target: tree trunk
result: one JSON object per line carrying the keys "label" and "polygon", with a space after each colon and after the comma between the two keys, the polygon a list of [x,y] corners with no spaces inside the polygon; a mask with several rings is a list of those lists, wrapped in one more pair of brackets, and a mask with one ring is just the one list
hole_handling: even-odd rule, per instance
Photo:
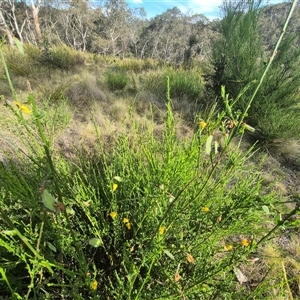
{"label": "tree trunk", "polygon": [[38,14],[39,12],[41,1],[42,0],[37,0],[36,6],[33,0],[31,0],[32,17],[33,17],[34,25],[36,33],[36,37],[39,43],[40,41],[41,43],[42,37],[41,31],[40,27]]}
{"label": "tree trunk", "polygon": [[9,28],[6,22],[1,9],[0,10],[0,29],[6,34],[8,41],[9,44],[12,45],[14,44],[13,37],[13,36],[10,29]]}

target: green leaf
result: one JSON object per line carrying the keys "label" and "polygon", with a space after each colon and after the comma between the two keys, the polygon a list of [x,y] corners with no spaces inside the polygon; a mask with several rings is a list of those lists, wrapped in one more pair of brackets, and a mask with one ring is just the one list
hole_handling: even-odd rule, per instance
{"label": "green leaf", "polygon": [[224,100],[225,98],[225,86],[223,85],[221,85],[221,96]]}
{"label": "green leaf", "polygon": [[115,176],[112,178],[119,182],[122,182],[124,180],[119,176]]}
{"label": "green leaf", "polygon": [[213,139],[213,137],[211,134],[207,139],[205,147],[205,153],[208,155],[210,155],[211,151],[211,147]]}
{"label": "green leaf", "polygon": [[167,250],[164,250],[164,252],[167,256],[173,260],[175,260],[174,256]]}
{"label": "green leaf", "polygon": [[50,210],[54,212],[56,212],[56,209],[54,205],[56,202],[55,198],[49,193],[47,189],[44,189],[42,193],[42,201],[45,207]]}
{"label": "green leaf", "polygon": [[263,210],[266,214],[270,214],[269,208],[267,206],[263,205],[262,208]]}
{"label": "green leaf", "polygon": [[13,299],[14,299],[20,300],[25,299],[18,294],[19,293],[14,292],[13,295]]}
{"label": "green leaf", "polygon": [[97,238],[92,238],[89,240],[89,244],[92,246],[96,248],[102,245],[102,243],[101,239]]}
{"label": "green leaf", "polygon": [[219,147],[219,143],[216,141],[215,140],[214,145],[215,154],[219,153],[218,152]]}
{"label": "green leaf", "polygon": [[15,38],[13,38],[16,45],[20,53],[23,55],[25,54],[24,50],[23,45],[18,39],[14,37]]}
{"label": "green leaf", "polygon": [[56,248],[52,243],[48,242],[47,241],[47,245],[53,252],[57,252],[57,249]]}
{"label": "green leaf", "polygon": [[12,236],[16,234],[16,231],[14,230],[4,230],[0,232],[3,234]]}
{"label": "green leaf", "polygon": [[275,215],[274,220],[275,224],[279,224],[280,221],[281,223],[282,218],[280,213],[279,213]]}

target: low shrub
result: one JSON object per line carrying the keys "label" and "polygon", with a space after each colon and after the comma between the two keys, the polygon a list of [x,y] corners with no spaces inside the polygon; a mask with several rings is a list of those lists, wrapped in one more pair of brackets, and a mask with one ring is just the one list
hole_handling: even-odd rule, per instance
{"label": "low shrub", "polygon": [[119,61],[118,64],[119,68],[122,70],[127,71],[131,71],[137,73],[141,72],[143,70],[144,62],[143,60],[140,60],[132,58],[124,58],[124,59]]}
{"label": "low shrub", "polygon": [[145,75],[144,82],[145,89],[151,92],[156,94],[162,98],[165,98],[167,92],[166,81],[169,76],[170,82],[170,92],[171,98],[186,98],[191,101],[195,101],[201,98],[203,94],[204,89],[203,80],[200,73],[198,71],[190,70],[188,71],[181,69],[176,70],[172,69],[167,69],[160,73],[153,71]]}
{"label": "low shrub", "polygon": [[115,91],[118,90],[122,90],[126,87],[130,80],[129,76],[125,73],[117,70],[115,71],[111,71],[107,72],[105,76],[107,85],[110,89]]}
{"label": "low shrub", "polygon": [[9,70],[12,74],[25,77],[33,73],[34,67],[34,60],[26,53],[28,52],[24,52],[24,54],[20,53],[17,48],[11,46],[7,46],[5,49],[4,54],[7,64]]}
{"label": "low shrub", "polygon": [[77,66],[79,66],[83,65],[85,61],[84,57],[81,53],[70,48],[65,45],[53,45],[51,48],[45,47],[42,52],[42,54],[39,59],[39,63],[46,67],[51,68],[69,71],[69,70],[73,69]]}
{"label": "low shrub", "polygon": [[153,59],[148,58],[141,60],[143,59],[129,58],[125,58],[117,61],[117,64],[120,69],[126,71],[131,71],[137,73],[144,71],[157,69],[160,63],[157,61]]}

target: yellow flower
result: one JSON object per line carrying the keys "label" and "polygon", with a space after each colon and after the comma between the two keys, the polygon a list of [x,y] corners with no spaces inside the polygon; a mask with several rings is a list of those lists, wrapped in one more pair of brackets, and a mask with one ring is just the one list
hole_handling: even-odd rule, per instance
{"label": "yellow flower", "polygon": [[245,247],[249,246],[249,241],[247,239],[243,239],[241,242],[241,244]]}
{"label": "yellow flower", "polygon": [[165,233],[166,227],[160,227],[159,230],[159,234],[162,235]]}
{"label": "yellow flower", "polygon": [[209,207],[202,207],[201,211],[202,210],[204,212],[209,212],[210,208],[209,210]]}
{"label": "yellow flower", "polygon": [[207,126],[207,123],[202,120],[199,122],[199,124],[202,130],[203,129]]}
{"label": "yellow flower", "polygon": [[96,290],[97,290],[98,284],[97,280],[94,280],[91,284],[91,289]]}
{"label": "yellow flower", "polygon": [[114,183],[112,185],[112,189],[113,193],[118,187],[118,184]]}
{"label": "yellow flower", "polygon": [[224,248],[225,251],[231,251],[233,248],[233,246],[229,244],[230,245],[225,245]]}
{"label": "yellow flower", "polygon": [[14,101],[14,103],[18,108],[18,109],[23,111],[24,113],[29,114],[31,113],[31,111],[27,106],[22,104],[17,101]]}
{"label": "yellow flower", "polygon": [[110,215],[113,220],[117,215],[117,212],[113,211],[108,215]]}
{"label": "yellow flower", "polygon": [[131,229],[131,225],[128,218],[123,218],[123,222],[129,231]]}

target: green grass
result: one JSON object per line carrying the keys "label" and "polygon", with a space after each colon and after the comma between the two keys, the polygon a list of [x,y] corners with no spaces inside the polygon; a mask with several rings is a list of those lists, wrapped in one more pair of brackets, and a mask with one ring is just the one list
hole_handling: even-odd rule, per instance
{"label": "green grass", "polygon": [[167,92],[166,80],[168,76],[170,79],[170,93],[171,98],[187,99],[192,104],[200,99],[203,95],[204,88],[203,79],[200,72],[196,69],[192,70],[182,70],[184,69],[175,70],[171,68],[167,68],[160,72],[154,71],[150,71],[145,75],[144,82],[144,88],[149,91],[164,99]]}
{"label": "green grass", "polygon": [[[71,159],[59,152],[55,144],[59,134],[69,123],[72,116],[68,100],[63,97],[40,99],[33,93],[27,93],[22,102],[30,111],[18,107],[11,101],[6,100],[5,115],[21,151],[7,152],[0,164],[0,198],[2,221],[0,225],[0,288],[3,299],[54,299],[58,295],[62,299],[271,299],[277,296],[287,300],[289,283],[285,279],[284,274],[268,276],[271,266],[262,269],[259,280],[251,278],[253,285],[240,284],[234,272],[238,268],[246,272],[250,257],[257,255],[263,247],[262,238],[271,235],[278,212],[280,197],[273,192],[268,192],[263,188],[260,165],[250,164],[251,151],[242,151],[238,146],[230,145],[232,136],[222,133],[224,112],[207,111],[206,126],[201,126],[188,138],[183,139],[177,132],[177,118],[172,108],[172,78],[166,84],[167,101],[161,133],[157,135],[155,121],[145,129],[133,119],[126,124],[128,131],[118,130],[113,133],[111,148],[102,142],[101,129],[95,122],[95,133],[99,140],[94,146],[96,150],[92,156],[81,149],[74,149],[75,158]],[[220,134],[223,140],[222,148],[216,138]],[[17,93],[13,92],[12,98],[20,101]]]}
{"label": "green grass", "polygon": [[106,80],[107,84],[111,90],[115,91],[119,90],[123,90],[126,87],[130,80],[127,74],[123,72],[115,71],[108,71],[106,75]]}

